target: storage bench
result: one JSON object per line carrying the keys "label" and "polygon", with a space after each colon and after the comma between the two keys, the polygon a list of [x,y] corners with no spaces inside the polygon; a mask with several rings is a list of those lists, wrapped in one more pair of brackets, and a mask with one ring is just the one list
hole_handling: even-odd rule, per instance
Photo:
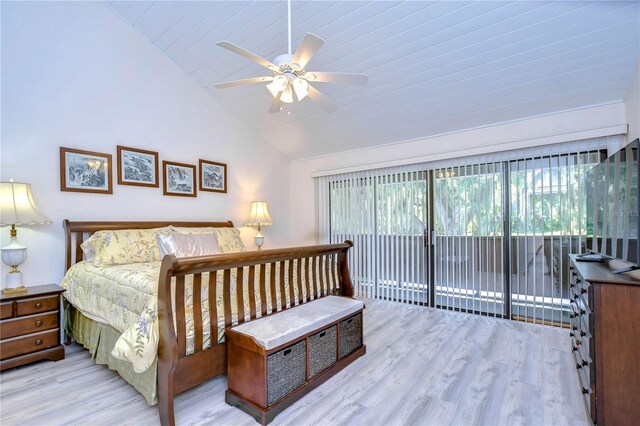
{"label": "storage bench", "polygon": [[228,388],[225,399],[228,404],[236,406],[253,416],[261,424],[267,424],[281,411],[365,353],[367,348],[363,345],[362,312],[365,306],[362,301],[340,296],[327,296],[272,315],[248,322],[226,330]]}

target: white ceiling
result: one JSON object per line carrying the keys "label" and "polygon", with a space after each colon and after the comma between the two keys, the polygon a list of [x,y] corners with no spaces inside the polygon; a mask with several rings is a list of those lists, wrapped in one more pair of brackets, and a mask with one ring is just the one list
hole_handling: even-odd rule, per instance
{"label": "white ceiling", "polygon": [[293,50],[307,31],[323,37],[325,44],[308,66],[307,70],[367,73],[370,83],[365,87],[317,83],[316,87],[340,107],[336,113],[328,113],[308,99],[291,106],[291,115],[265,113],[273,98],[262,84],[218,90],[212,86],[218,82],[272,74],[267,69],[217,46],[216,41],[227,40],[270,60],[287,51],[286,1],[108,1],[111,8],[146,37],[245,122],[252,126],[290,159],[304,158],[417,138],[585,106],[623,100],[640,53],[640,3],[636,1],[583,2],[419,1],[293,1]]}

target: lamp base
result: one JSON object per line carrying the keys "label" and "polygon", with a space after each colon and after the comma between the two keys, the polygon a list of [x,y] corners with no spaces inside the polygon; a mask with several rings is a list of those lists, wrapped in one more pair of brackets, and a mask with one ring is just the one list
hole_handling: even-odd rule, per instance
{"label": "lamp base", "polygon": [[264,243],[264,237],[261,233],[260,230],[257,235],[254,237],[254,241],[257,247],[257,250],[260,250]]}
{"label": "lamp base", "polygon": [[2,294],[6,296],[9,296],[22,294],[27,293],[28,289],[24,286],[18,286],[20,287],[16,287],[6,288],[2,290]]}

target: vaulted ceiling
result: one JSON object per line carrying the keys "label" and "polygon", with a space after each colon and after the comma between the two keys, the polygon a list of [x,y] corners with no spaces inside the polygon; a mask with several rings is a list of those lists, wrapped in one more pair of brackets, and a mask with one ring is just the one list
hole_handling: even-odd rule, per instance
{"label": "vaulted ceiling", "polygon": [[215,45],[225,39],[270,60],[287,51],[286,1],[115,1],[106,3],[224,105],[266,138],[291,160],[386,144],[564,110],[623,100],[640,54],[640,2],[592,2],[412,1],[294,1],[292,6],[293,50],[307,31],[324,38],[325,44],[306,69],[366,73],[370,83],[365,87],[316,83],[316,87],[341,108],[329,114],[308,98],[290,106],[290,113],[267,114],[272,98],[263,84],[217,90],[213,83],[269,75],[271,71]]}

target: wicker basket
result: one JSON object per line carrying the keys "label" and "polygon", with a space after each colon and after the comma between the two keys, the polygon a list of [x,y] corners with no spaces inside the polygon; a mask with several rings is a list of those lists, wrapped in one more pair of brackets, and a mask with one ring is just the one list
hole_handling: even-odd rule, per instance
{"label": "wicker basket", "polygon": [[341,359],[352,353],[354,351],[362,346],[362,314],[360,313],[339,323],[339,358]]}
{"label": "wicker basket", "polygon": [[306,342],[302,341],[270,355],[267,358],[267,404],[271,405],[281,399],[306,382]]}
{"label": "wicker basket", "polygon": [[309,346],[308,350],[309,378],[312,378],[336,363],[337,359],[336,353],[337,337],[337,328],[335,325],[313,335],[308,338]]}

